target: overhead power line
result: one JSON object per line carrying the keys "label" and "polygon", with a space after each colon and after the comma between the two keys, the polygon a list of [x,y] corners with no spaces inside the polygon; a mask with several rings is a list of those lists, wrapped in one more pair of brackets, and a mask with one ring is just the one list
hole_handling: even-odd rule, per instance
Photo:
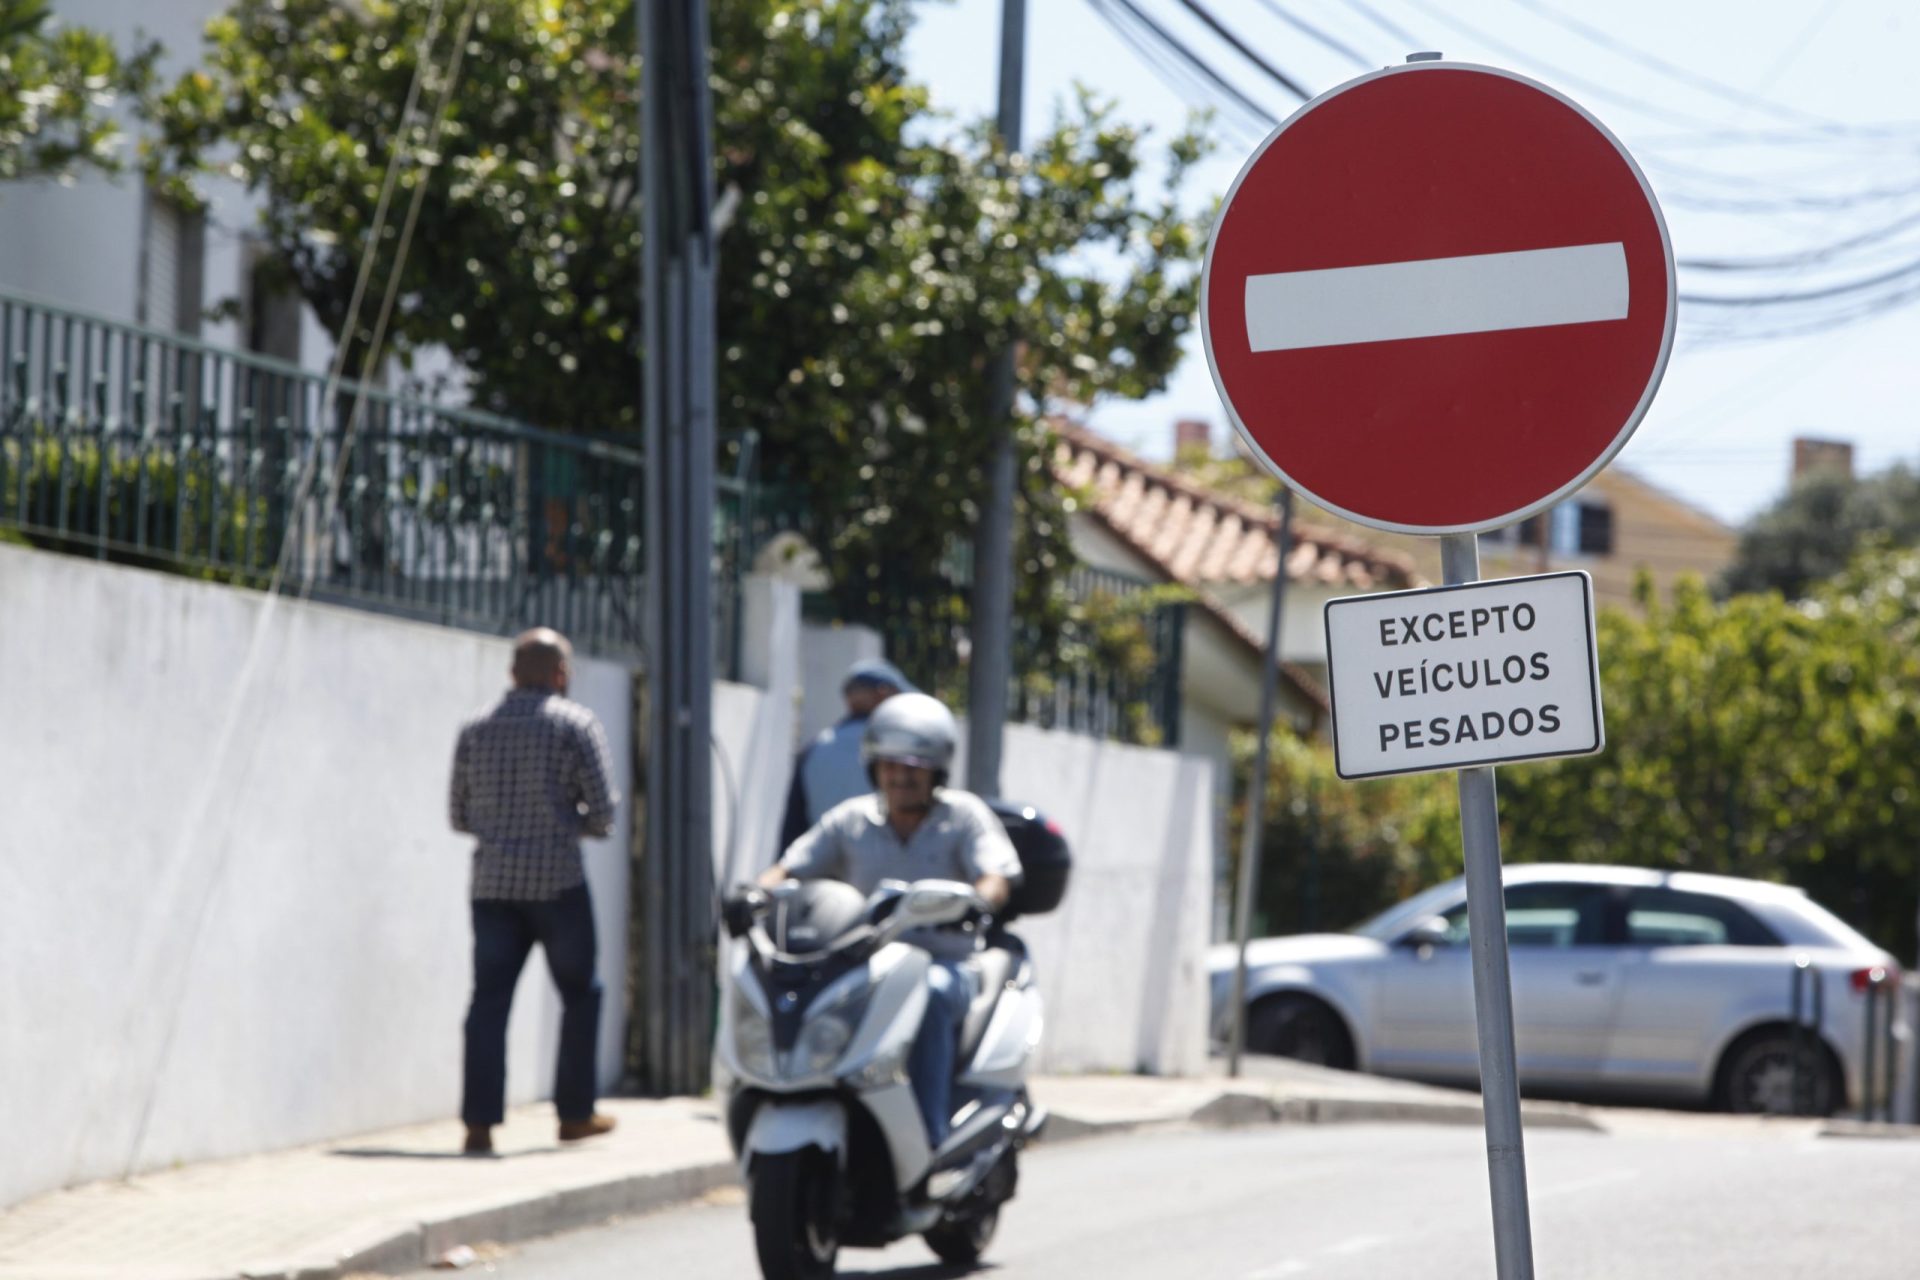
{"label": "overhead power line", "polygon": [[1220,93],[1267,128],[1277,124],[1277,117],[1240,90],[1157,21],[1141,10],[1135,0],[1099,0],[1117,6],[1150,32],[1162,44],[1198,73]]}
{"label": "overhead power line", "polygon": [[1375,25],[1402,44],[1404,53],[1416,51],[1420,46],[1420,40],[1404,28],[1395,23],[1371,5],[1362,0],[1349,0],[1350,6]]}
{"label": "overhead power line", "polygon": [[1371,67],[1375,65],[1375,60],[1317,26],[1299,17],[1272,0],[1257,0],[1261,7],[1278,19],[1329,49],[1345,57],[1362,67]]}
{"label": "overhead power line", "polygon": [[1115,7],[1114,0],[1088,0],[1089,7],[1164,83],[1190,104],[1204,102],[1221,109],[1220,122],[1236,137],[1232,140],[1251,146],[1273,125],[1274,119],[1256,105],[1226,93],[1218,79],[1208,79],[1207,68],[1197,67],[1198,59],[1174,49],[1140,26],[1135,18]]}
{"label": "overhead power line", "polygon": [[1207,8],[1196,0],[1179,0],[1183,7],[1193,14],[1219,37],[1262,71],[1271,79],[1304,102],[1314,95],[1292,78],[1263,58],[1216,18]]}
{"label": "overhead power line", "polygon": [[1894,221],[1859,234],[1818,247],[1786,254],[1732,258],[1682,258],[1677,265],[1695,270],[1721,272],[1766,271],[1798,268],[1818,264],[1842,253],[1890,239],[1907,230],[1920,225],[1920,213],[1911,213]]}
{"label": "overhead power line", "polygon": [[1777,118],[1801,121],[1823,131],[1866,132],[1911,131],[1919,122],[1894,122],[1878,125],[1851,125],[1783,104],[1678,65],[1540,0],[1511,0],[1514,4],[1545,19],[1593,44],[1640,64],[1675,82],[1687,85],[1736,104],[1764,112]]}

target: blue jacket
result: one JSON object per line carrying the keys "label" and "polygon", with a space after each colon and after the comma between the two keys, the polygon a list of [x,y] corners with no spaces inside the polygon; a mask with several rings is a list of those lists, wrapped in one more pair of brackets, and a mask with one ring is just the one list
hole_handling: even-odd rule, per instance
{"label": "blue jacket", "polygon": [[780,853],[818,822],[824,814],[843,801],[873,790],[860,750],[868,718],[850,716],[822,732],[802,751],[796,762],[780,836]]}

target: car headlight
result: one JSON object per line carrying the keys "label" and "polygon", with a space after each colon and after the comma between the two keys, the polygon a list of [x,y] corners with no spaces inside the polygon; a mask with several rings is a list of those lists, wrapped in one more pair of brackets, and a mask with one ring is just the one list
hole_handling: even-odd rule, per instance
{"label": "car headlight", "polygon": [[735,987],[731,1002],[731,1016],[734,1048],[741,1068],[749,1073],[766,1079],[775,1076],[775,1051],[771,1021],[741,989]]}

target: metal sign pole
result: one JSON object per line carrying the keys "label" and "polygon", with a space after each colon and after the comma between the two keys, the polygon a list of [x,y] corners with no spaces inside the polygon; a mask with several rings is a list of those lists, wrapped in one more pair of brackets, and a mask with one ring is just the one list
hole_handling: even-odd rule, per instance
{"label": "metal sign pole", "polygon": [[1235,913],[1236,964],[1232,991],[1229,1076],[1238,1078],[1245,1044],[1246,1022],[1247,955],[1253,903],[1258,891],[1259,852],[1263,827],[1270,740],[1276,697],[1287,561],[1290,551],[1293,496],[1290,488],[1282,486],[1279,497],[1278,555],[1270,606],[1267,648],[1263,667],[1256,752],[1248,789],[1248,808],[1242,840]]}
{"label": "metal sign pole", "polygon": [[[1012,420],[1016,405],[1015,349],[1011,344],[994,354],[988,372],[989,411],[997,435],[986,468],[986,485],[976,527],[971,605],[966,780],[968,789],[987,798],[999,797],[1002,751],[1012,677],[1013,538],[1016,462]],[[1026,16],[1026,0],[1003,0],[997,129],[1008,153],[1018,152],[1021,144]]]}
{"label": "metal sign pole", "polygon": [[[1516,1062],[1515,1040],[1494,772],[1491,766],[1460,769],[1457,774],[1468,903],[1478,1042],[1496,1254],[1498,1280],[1532,1280],[1534,1272]],[[1478,542],[1474,533],[1442,536],[1443,576],[1449,586],[1479,581]]]}

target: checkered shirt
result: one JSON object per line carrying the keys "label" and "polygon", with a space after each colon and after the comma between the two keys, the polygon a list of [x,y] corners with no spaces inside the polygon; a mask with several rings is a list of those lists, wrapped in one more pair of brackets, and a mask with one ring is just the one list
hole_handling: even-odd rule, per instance
{"label": "checkered shirt", "polygon": [[514,689],[487,713],[463,726],[456,744],[449,811],[453,829],[478,837],[473,863],[472,898],[490,900],[547,901],[586,881],[578,842],[584,836],[601,837],[610,833],[618,797],[612,785],[610,754],[605,732],[591,710],[548,690]]}

